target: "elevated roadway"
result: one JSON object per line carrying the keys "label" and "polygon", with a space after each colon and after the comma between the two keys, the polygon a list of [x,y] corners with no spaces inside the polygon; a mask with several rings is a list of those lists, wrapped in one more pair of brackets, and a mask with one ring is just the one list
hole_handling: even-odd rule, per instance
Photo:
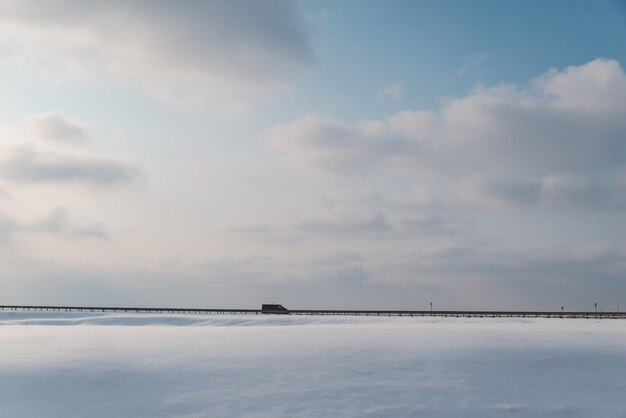
{"label": "elevated roadway", "polygon": [[49,305],[0,305],[0,311],[38,311],[61,312],[103,312],[136,313],[185,314],[245,314],[249,315],[270,314],[313,315],[331,315],[409,317],[455,317],[478,318],[505,318],[509,317],[524,318],[576,318],[609,319],[626,319],[626,312],[550,311],[442,311],[376,310],[289,310],[285,312],[264,312],[260,309],[217,309],[170,307],[134,307],[112,306],[71,306]]}

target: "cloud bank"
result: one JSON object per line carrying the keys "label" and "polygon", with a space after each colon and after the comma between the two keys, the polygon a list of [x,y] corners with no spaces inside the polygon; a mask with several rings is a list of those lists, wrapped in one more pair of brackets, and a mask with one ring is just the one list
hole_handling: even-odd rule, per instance
{"label": "cloud bank", "polygon": [[[434,301],[441,308],[497,308],[552,309],[556,306],[589,306],[591,298],[608,301],[624,290],[626,250],[621,219],[625,206],[626,178],[624,151],[626,76],[618,62],[599,59],[580,66],[550,71],[525,85],[482,86],[463,97],[448,100],[435,110],[405,110],[385,118],[353,122],[312,114],[274,127],[263,135],[282,152],[278,155],[265,155],[237,162],[233,159],[200,167],[155,170],[146,194],[107,194],[105,199],[85,199],[72,184],[89,185],[88,192],[133,184],[141,175],[141,165],[121,157],[89,152],[92,127],[59,112],[38,113],[2,130],[5,140],[0,148],[0,205],[0,241],[16,243],[0,247],[1,264],[19,280],[1,283],[3,294],[66,302],[79,298],[99,303],[180,304],[216,305],[228,301],[255,306],[261,298],[304,307],[340,307],[417,308]],[[33,196],[45,207],[36,213],[19,214],[32,207]]]}
{"label": "cloud bank", "polygon": [[523,87],[505,84],[492,87],[478,87],[467,96],[450,100],[437,110],[403,111],[384,119],[350,123],[323,116],[311,115],[276,126],[265,133],[266,137],[295,162],[323,171],[343,175],[357,175],[378,170],[394,171],[414,178],[426,174],[447,186],[450,193],[485,206],[543,203],[560,206],[576,205],[612,208],[622,208],[625,185],[623,181],[626,159],[626,76],[618,61],[598,59],[582,65],[550,71]]}

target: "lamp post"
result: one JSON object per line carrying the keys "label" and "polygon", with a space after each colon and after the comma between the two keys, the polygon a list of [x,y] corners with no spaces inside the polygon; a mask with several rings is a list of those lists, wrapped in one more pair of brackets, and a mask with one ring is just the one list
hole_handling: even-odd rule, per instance
{"label": "lamp post", "polygon": [[431,301],[430,304],[430,310],[432,313],[433,309],[432,305],[433,305]]}
{"label": "lamp post", "polygon": [[597,302],[594,302],[595,312],[597,313],[598,312],[597,307]]}

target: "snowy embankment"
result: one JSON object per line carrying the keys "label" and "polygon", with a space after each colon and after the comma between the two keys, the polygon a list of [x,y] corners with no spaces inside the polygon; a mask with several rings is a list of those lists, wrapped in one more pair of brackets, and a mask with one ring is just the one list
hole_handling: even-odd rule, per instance
{"label": "snowy embankment", "polygon": [[0,416],[7,417],[176,417],[296,416],[305,417],[554,417],[626,417],[626,322],[621,320],[400,318],[316,317],[208,315],[162,315],[24,312],[0,312]]}

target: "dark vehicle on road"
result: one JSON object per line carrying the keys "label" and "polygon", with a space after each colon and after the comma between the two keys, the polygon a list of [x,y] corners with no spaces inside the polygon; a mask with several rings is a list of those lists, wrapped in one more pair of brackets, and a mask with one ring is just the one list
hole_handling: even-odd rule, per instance
{"label": "dark vehicle on road", "polygon": [[289,310],[279,304],[262,304],[261,311],[264,314],[289,314]]}

